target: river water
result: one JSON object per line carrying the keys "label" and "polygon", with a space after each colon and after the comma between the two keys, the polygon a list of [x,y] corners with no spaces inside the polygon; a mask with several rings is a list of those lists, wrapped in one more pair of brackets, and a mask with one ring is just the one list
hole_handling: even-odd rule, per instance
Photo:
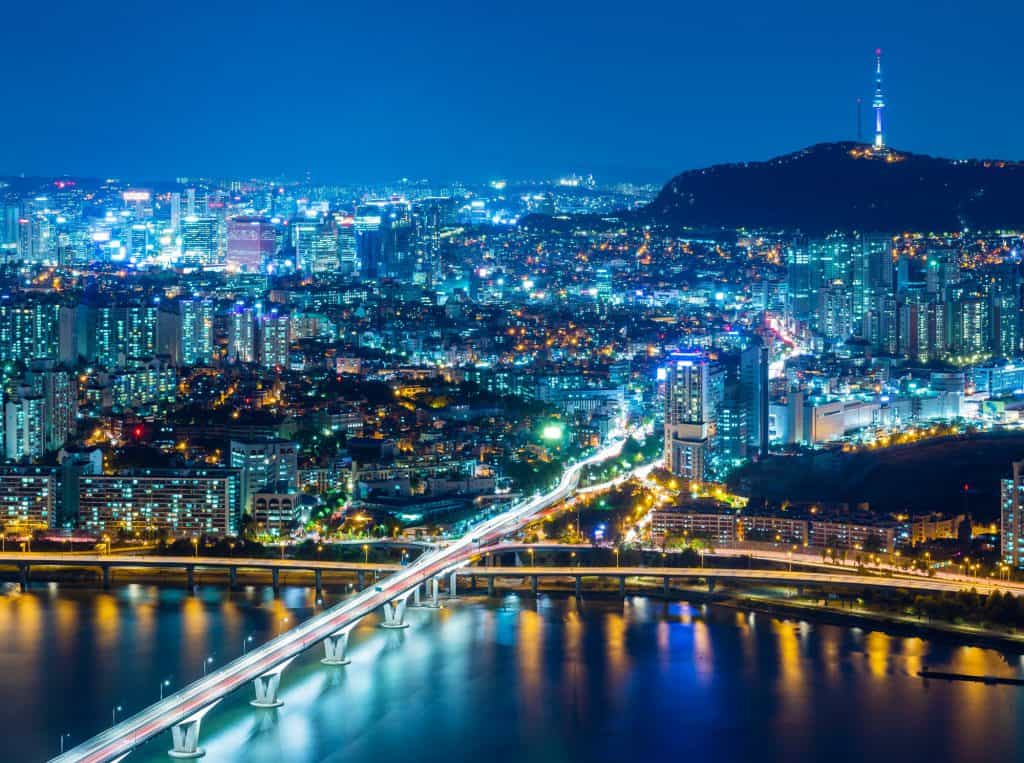
{"label": "river water", "polygon": [[[1023,665],[1021,654],[859,628],[785,619],[723,607],[634,597],[625,600],[510,596],[500,599],[465,598],[440,611],[413,610],[405,631],[383,631],[367,620],[353,632],[349,667],[323,667],[319,649],[300,657],[284,674],[278,711],[250,708],[250,690],[231,695],[204,720],[201,738],[209,761],[381,763],[526,762],[614,763],[687,759],[706,761],[855,761],[1004,762],[1024,759],[1024,688],[923,681],[915,675],[922,665],[951,671],[1019,676]],[[195,597],[177,589],[131,584],[105,593],[39,583],[26,595],[7,589],[0,596],[0,723],[6,737],[0,748],[1,761],[42,761],[57,753],[62,732],[74,743],[158,698],[164,680],[172,691],[201,674],[204,660],[213,668],[310,615],[319,606],[308,588],[284,588],[279,599],[260,586],[230,594],[221,588],[200,588]],[[169,761],[167,733],[133,753],[127,761]]]}

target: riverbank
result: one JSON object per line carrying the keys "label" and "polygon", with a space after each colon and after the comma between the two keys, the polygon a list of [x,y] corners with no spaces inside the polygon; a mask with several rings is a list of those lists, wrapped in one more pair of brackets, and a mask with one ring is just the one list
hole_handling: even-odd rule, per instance
{"label": "riverbank", "polygon": [[904,635],[927,636],[932,637],[937,636],[973,646],[1002,647],[1011,646],[1017,649],[1024,649],[1024,634],[963,624],[924,620],[916,617],[879,612],[858,607],[844,607],[840,604],[828,605],[805,599],[785,599],[732,593],[728,597],[716,598],[715,603],[722,606],[784,617],[789,616],[811,617],[819,621],[840,625],[855,623],[865,625],[881,625],[890,631]]}

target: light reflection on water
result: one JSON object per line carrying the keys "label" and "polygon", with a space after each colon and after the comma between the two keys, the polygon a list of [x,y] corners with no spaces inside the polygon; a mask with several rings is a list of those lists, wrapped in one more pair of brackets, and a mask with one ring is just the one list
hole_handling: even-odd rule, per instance
{"label": "light reflection on water", "polygon": [[[413,610],[408,631],[381,631],[370,617],[352,632],[349,667],[328,668],[319,664],[320,650],[310,650],[285,671],[281,694],[286,706],[277,711],[253,710],[248,691],[232,695],[204,720],[202,739],[210,761],[385,763],[389,761],[578,761],[600,763],[682,756],[713,760],[928,760],[932,762],[1017,760],[1024,745],[1024,688],[923,681],[915,675],[924,665],[958,672],[1017,676],[1023,664],[1022,655],[870,630],[779,618],[718,607],[631,597],[628,601],[509,596],[499,601],[466,598],[440,611]],[[174,689],[198,676],[208,656],[218,665],[238,655],[248,634],[259,644],[317,609],[312,590],[288,587],[277,600],[268,589],[250,587],[230,596],[220,588],[202,588],[196,597],[179,590],[130,585],[105,593],[48,586],[0,597],[0,724],[18,731],[6,740],[3,760],[43,760],[56,752],[60,733],[70,731],[77,741],[107,725],[115,703],[131,712],[156,699],[160,681],[171,676]],[[129,760],[166,762],[167,735],[137,750]]]}

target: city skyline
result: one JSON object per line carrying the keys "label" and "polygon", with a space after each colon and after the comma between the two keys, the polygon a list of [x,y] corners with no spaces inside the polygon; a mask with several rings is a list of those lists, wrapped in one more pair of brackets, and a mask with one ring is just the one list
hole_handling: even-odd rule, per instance
{"label": "city skyline", "polygon": [[[300,14],[267,5],[250,11],[225,5],[209,9],[186,3],[172,13],[156,10],[110,17],[64,3],[43,23],[25,9],[12,8],[0,41],[10,60],[24,63],[24,75],[9,80],[8,99],[25,113],[0,125],[0,144],[8,149],[0,174],[109,176],[155,179],[183,176],[302,177],[308,172],[322,182],[367,182],[399,177],[445,180],[592,172],[612,180],[662,182],[680,171],[720,162],[764,159],[819,142],[856,138],[855,101],[871,104],[874,49],[885,50],[886,142],[898,149],[951,157],[1022,158],[1020,84],[1004,73],[1013,71],[1009,48],[994,40],[983,55],[964,55],[965,40],[993,38],[981,12],[963,20],[949,4],[922,15],[910,7],[889,8],[884,19],[792,4],[765,10],[741,7],[739,15],[706,8],[615,11],[609,4],[561,6],[557,11],[530,5],[517,12],[452,5],[440,11],[403,5],[386,12],[362,8],[317,8]],[[989,3],[1010,29],[1022,11],[1005,3]],[[204,24],[191,23],[202,10]]]}

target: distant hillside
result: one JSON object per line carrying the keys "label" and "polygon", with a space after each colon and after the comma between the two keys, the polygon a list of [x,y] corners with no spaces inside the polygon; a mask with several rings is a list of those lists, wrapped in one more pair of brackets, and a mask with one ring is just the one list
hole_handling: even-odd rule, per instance
{"label": "distant hillside", "polygon": [[685,172],[670,180],[643,213],[652,220],[700,228],[739,228],[800,229],[809,233],[841,230],[897,232],[910,230],[944,232],[973,228],[979,229],[1024,228],[1024,163],[1007,161],[951,160],[894,151],[886,155],[875,155],[857,143],[826,143],[763,162],[719,165]]}

